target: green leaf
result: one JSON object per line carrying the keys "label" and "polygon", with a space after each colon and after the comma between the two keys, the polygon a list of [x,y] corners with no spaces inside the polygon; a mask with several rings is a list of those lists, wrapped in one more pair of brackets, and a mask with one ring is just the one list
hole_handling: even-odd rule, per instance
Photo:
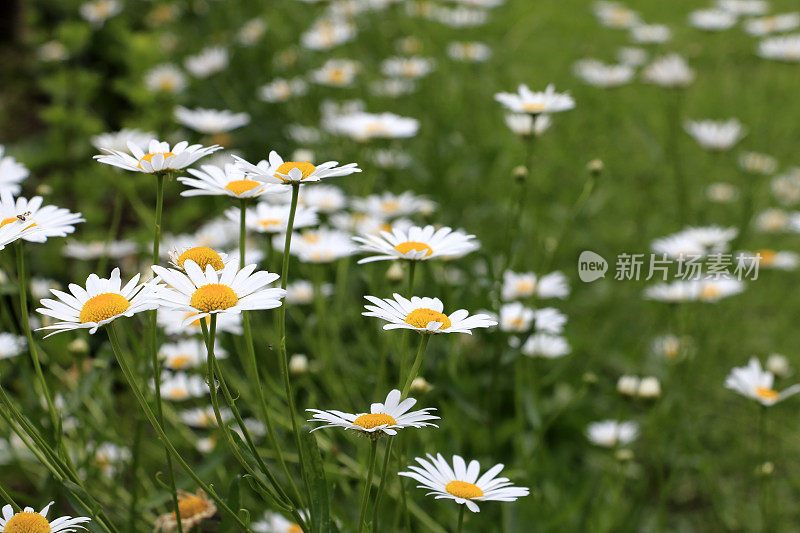
{"label": "green leaf", "polygon": [[329,498],[328,487],[322,457],[315,437],[310,431],[310,427],[304,426],[301,431],[301,444],[306,462],[304,470],[304,477],[310,493],[310,507],[312,519],[311,531],[315,533],[331,533],[333,529],[330,517]]}

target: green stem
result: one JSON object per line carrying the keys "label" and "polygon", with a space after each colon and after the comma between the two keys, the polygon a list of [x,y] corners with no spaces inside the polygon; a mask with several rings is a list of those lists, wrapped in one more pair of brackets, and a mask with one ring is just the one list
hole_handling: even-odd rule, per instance
{"label": "green stem", "polygon": [[244,199],[240,199],[240,224],[239,247],[240,258],[239,259],[239,267],[240,269],[244,268],[245,264],[246,236],[246,207],[247,201]]}
{"label": "green stem", "polygon": [[431,334],[421,334],[421,339],[416,356],[411,369],[406,379],[406,381],[401,392],[401,398],[406,398],[412,383],[419,371],[426,349]]}
{"label": "green stem", "polygon": [[123,356],[118,337],[113,325],[109,325],[106,329],[113,350],[121,370],[142,411],[171,455],[201,489],[209,495],[220,509],[227,514],[245,531],[252,532],[245,522],[217,495],[214,490],[199,477],[184,460],[171,442],[149,405],[127,361]]}
{"label": "green stem", "polygon": [[465,513],[466,507],[466,505],[461,505],[461,508],[459,512],[459,515],[457,527],[457,533],[461,533],[462,531]]}
{"label": "green stem", "polygon": [[363,529],[369,502],[369,498],[371,491],[372,481],[376,460],[377,438],[371,438],[370,449],[368,463],[368,472],[366,477],[365,486],[362,498],[357,532],[361,533]]}
{"label": "green stem", "polygon": [[414,283],[415,277],[415,273],[417,261],[409,261],[409,265],[408,288],[407,297],[410,298],[413,296]]}
{"label": "green stem", "polygon": [[0,500],[11,505],[15,513],[18,513],[22,511],[22,509],[12,498],[5,490],[0,484]]}
{"label": "green stem", "polygon": [[[155,393],[156,410],[159,426],[164,427],[162,401],[160,388],[161,384],[161,367],[158,358],[157,333],[157,311],[153,310],[148,313],[149,325],[149,350],[153,369]],[[159,251],[162,228],[162,221],[165,175],[160,172],[157,176],[157,188],[156,211],[152,259],[153,265],[159,265]],[[182,524],[178,502],[178,497],[171,455],[165,446],[165,457],[167,465],[167,472],[168,484],[173,504],[178,532],[183,533]]]}
{"label": "green stem", "polygon": [[378,517],[379,509],[388,476],[390,458],[394,440],[394,438],[390,437],[385,448],[385,453],[382,465],[382,470],[381,477],[374,504],[372,524],[372,533],[377,533],[379,525]]}

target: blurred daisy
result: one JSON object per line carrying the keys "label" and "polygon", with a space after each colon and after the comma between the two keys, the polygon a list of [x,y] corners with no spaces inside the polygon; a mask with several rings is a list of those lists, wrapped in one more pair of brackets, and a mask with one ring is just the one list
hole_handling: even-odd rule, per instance
{"label": "blurred daisy", "polygon": [[27,343],[24,337],[9,333],[0,333],[0,360],[14,357],[25,351]]}
{"label": "blurred daisy", "polygon": [[769,9],[769,3],[765,0],[717,0],[717,6],[722,9],[729,11],[737,15],[760,15],[766,13]]}
{"label": "blurred daisy", "polygon": [[[202,489],[198,489],[194,494],[180,490],[178,492],[178,508],[182,530],[188,531],[200,525],[201,522],[213,516],[216,512],[216,506],[212,500],[210,500]],[[172,531],[176,529],[177,525],[177,516],[174,511],[160,516],[156,519],[155,524],[156,530],[167,531]]]}
{"label": "blurred daisy", "polygon": [[364,296],[372,305],[365,305],[367,311],[361,314],[370,317],[376,317],[388,322],[383,328],[384,330],[399,329],[412,329],[424,334],[447,333],[466,333],[471,334],[471,330],[477,328],[485,328],[497,325],[497,321],[487,315],[481,314],[469,316],[469,312],[463,309],[456,311],[448,316],[443,313],[443,303],[437,298],[413,297],[409,300],[399,294],[395,293],[392,299],[382,299],[371,296]]}
{"label": "blurred daisy", "polygon": [[774,353],[768,356],[766,363],[766,369],[779,377],[789,377],[792,373],[792,369],[788,358],[782,354]]}
{"label": "blurred daisy", "polygon": [[155,67],[146,73],[144,81],[146,86],[150,91],[155,92],[178,93],[184,90],[186,86],[186,78],[182,71],[177,66],[167,63]]}
{"label": "blurred daisy", "polygon": [[639,378],[638,376],[633,376],[625,375],[620,377],[617,383],[617,391],[624,396],[636,397],[643,399],[653,399],[661,396],[661,386],[659,380],[653,376]]}
{"label": "blurred daisy", "polygon": [[395,388],[387,396],[384,402],[371,404],[370,413],[362,413],[352,414],[334,410],[325,411],[314,409],[306,409],[314,415],[308,422],[320,422],[324,424],[310,431],[331,427],[340,427],[370,434],[379,434],[396,435],[398,429],[403,429],[409,427],[420,428],[428,426],[439,427],[427,421],[440,419],[431,413],[435,408],[426,408],[416,411],[408,412],[417,402],[412,397],[401,401],[401,392]]}
{"label": "blurred daisy", "polygon": [[762,36],[775,33],[794,30],[800,27],[800,13],[794,12],[747,20],[744,25],[744,29],[748,33],[755,36]]}
{"label": "blurred daisy", "polygon": [[110,442],[104,442],[97,447],[94,451],[92,459],[93,464],[101,470],[106,477],[112,477],[118,472],[121,465],[130,459],[131,455],[130,451],[126,448]]}
{"label": "blurred daisy", "polygon": [[777,201],[784,205],[793,205],[800,202],[800,169],[795,168],[784,174],[773,179],[770,184],[770,190]]}
{"label": "blurred daisy", "polygon": [[434,70],[435,62],[433,59],[421,57],[392,57],[384,60],[381,64],[381,73],[386,76],[394,78],[408,78],[415,79],[424,77]]}
{"label": "blurred daisy", "polygon": [[480,512],[477,502],[490,501],[514,501],[529,494],[529,489],[524,487],[515,487],[506,477],[496,477],[503,470],[504,464],[496,464],[481,475],[479,461],[473,460],[468,465],[460,455],[453,455],[452,468],[441,454],[433,455],[427,453],[427,460],[420,457],[414,458],[420,466],[409,465],[409,471],[397,473],[398,475],[411,478],[420,483],[419,488],[430,490],[429,494],[434,495],[438,498],[454,499],[456,503],[466,505],[471,512]]}
{"label": "blurred daisy", "polygon": [[744,260],[758,261],[759,268],[771,268],[781,270],[795,270],[800,264],[800,254],[790,251],[777,251],[769,249],[762,249],[755,252],[740,252],[737,256],[737,260],[740,258]]}
{"label": "blurred daisy", "polygon": [[532,92],[526,84],[519,85],[517,93],[496,93],[493,98],[515,113],[524,113],[533,114],[548,113],[548,114],[570,110],[575,107],[575,103],[572,97],[567,93],[556,93],[554,85],[550,84],[543,92]]}
{"label": "blurred daisy", "polygon": [[203,224],[194,234],[188,235],[165,235],[163,240],[165,253],[166,251],[177,250],[181,251],[198,246],[204,246],[216,249],[224,249],[229,247],[238,242],[239,229],[237,224],[235,224],[225,218],[217,218]]}
{"label": "blurred daisy", "polygon": [[173,401],[184,401],[205,396],[210,391],[206,382],[200,375],[189,375],[184,372],[179,372],[173,373],[165,372],[162,377],[160,390],[162,398]]}
{"label": "blurred daisy", "polygon": [[65,244],[62,250],[64,256],[81,260],[92,260],[107,256],[114,259],[119,259],[130,256],[135,255],[139,248],[138,243],[128,240],[121,240],[108,242],[104,241],[93,241],[89,242],[75,241],[70,241]]}
{"label": "blurred daisy", "polygon": [[138,284],[140,274],[135,275],[126,285],[122,287],[119,268],[115,268],[108,279],[92,274],[88,276],[85,289],[75,284],[69,284],[70,294],[51,288],[52,293],[59,300],[47,299],[40,300],[44,307],[36,309],[38,313],[55,318],[60,321],[38,329],[55,331],[49,335],[77,329],[89,329],[89,334],[94,334],[98,328],[120,317],[130,317],[139,312],[156,309],[158,305],[154,297],[154,284],[148,283]]}
{"label": "blurred daisy", "polygon": [[750,173],[766,175],[773,174],[778,168],[778,161],[773,157],[766,154],[755,152],[745,152],[739,158],[739,164],[742,169]]}
{"label": "blurred daisy", "polygon": [[249,178],[236,164],[225,164],[223,168],[213,165],[201,165],[200,170],[194,169],[186,169],[193,177],[179,177],[178,181],[191,188],[181,192],[181,196],[187,197],[205,195],[224,195],[241,199],[254,198],[262,194],[273,192],[275,188],[261,181]]}
{"label": "blurred daisy", "polygon": [[633,79],[634,71],[632,67],[625,65],[607,65],[600,61],[593,59],[586,59],[577,62],[574,66],[573,70],[575,75],[590,85],[606,88],[617,87],[628,83]]}
{"label": "blurred daisy", "polygon": [[499,326],[502,331],[511,332],[516,332],[521,333],[529,330],[534,321],[534,310],[530,309],[519,302],[504,304],[500,307],[499,320]]}
{"label": "blurred daisy", "polygon": [[[262,520],[251,523],[252,530],[256,533],[302,533],[302,528],[297,524],[287,519],[283,516],[277,513],[270,511],[266,511]],[[307,510],[298,510],[304,520],[308,520],[309,514]]]}
{"label": "blurred daisy", "polygon": [[[159,327],[163,328],[166,334],[171,336],[178,335],[198,335],[202,333],[201,320],[197,319],[187,324],[184,324],[185,319],[189,317],[194,312],[187,312],[171,309],[159,308],[157,318]],[[240,335],[243,333],[241,315],[225,314],[219,314],[217,320],[217,333],[225,332],[235,335]]]}
{"label": "blurred daisy", "polygon": [[30,507],[25,507],[22,512],[15,513],[12,506],[8,504],[3,507],[0,519],[0,532],[7,533],[68,533],[86,529],[84,525],[92,520],[88,517],[76,517],[64,516],[57,518],[50,522],[46,517],[50,508],[55,502],[51,502],[39,512]]}
{"label": "blurred daisy", "polygon": [[590,423],[587,429],[587,437],[595,445],[612,448],[610,447],[624,446],[633,442],[639,436],[639,427],[637,423],[630,421],[605,420],[605,421]]}
{"label": "blurred daisy", "polygon": [[244,46],[251,46],[259,42],[266,32],[267,28],[267,24],[260,18],[254,18],[248,21],[239,29],[237,36],[238,42]]}
{"label": "blurred daisy", "polygon": [[346,196],[340,188],[330,185],[316,185],[318,186],[302,188],[299,197],[298,205],[314,209],[319,212],[329,214],[341,210],[346,206],[347,200]]}
{"label": "blurred daisy", "polygon": [[318,69],[312,70],[309,74],[309,78],[313,81],[319,84],[336,87],[347,87],[352,85],[361,66],[359,62],[353,60],[343,59],[330,59]]}
{"label": "blurred daisy", "polygon": [[505,122],[508,127],[514,134],[525,137],[532,135],[538,137],[544,134],[550,128],[552,121],[550,115],[544,114],[533,115],[522,113],[509,113],[505,115]]}
{"label": "blurred daisy", "polygon": [[618,29],[628,29],[641,23],[639,14],[618,2],[604,1],[598,1],[593,4],[593,10],[595,15],[603,26]]}
{"label": "blurred daisy", "polygon": [[361,142],[377,139],[410,138],[417,134],[420,124],[416,119],[396,115],[392,113],[385,113],[375,114],[363,112],[353,112],[355,113],[333,115],[325,117],[323,124],[326,129],[335,134],[347,136]]}
{"label": "blurred daisy", "polygon": [[269,156],[269,161],[263,160],[254,165],[239,157],[234,155],[238,167],[246,173],[249,178],[268,183],[274,183],[286,185],[317,182],[324,178],[344,176],[361,172],[356,163],[350,163],[339,167],[337,161],[329,161],[316,166],[308,161],[302,162],[286,162],[276,151],[270,151]]}
{"label": "blurred daisy", "polygon": [[780,392],[773,389],[774,379],[772,372],[762,369],[759,360],[754,357],[749,360],[747,367],[736,367],[732,369],[725,382],[725,387],[747,397],[755,400],[765,406],[770,406],[800,392],[800,384],[796,384]]}
{"label": "blurred daisy", "polygon": [[188,260],[183,264],[185,272],[153,265],[152,269],[168,286],[159,288],[156,294],[160,305],[186,312],[189,316],[182,321],[184,325],[213,314],[238,314],[245,310],[270,309],[279,307],[285,294],[283,289],[269,288],[268,285],[278,279],[278,275],[263,271],[255,272],[256,264],[249,264],[240,270],[237,262],[230,261],[219,273],[211,265],[207,265],[204,272],[193,260]]}
{"label": "blurred daisy", "polygon": [[687,342],[672,334],[667,334],[653,338],[652,345],[652,350],[655,355],[666,357],[668,359],[676,359],[686,347]]}
{"label": "blurred daisy", "polygon": [[[179,416],[182,422],[188,426],[195,428],[206,429],[217,425],[216,415],[212,406],[190,409],[180,412]],[[234,417],[231,411],[224,408],[220,410],[220,416],[224,423]]]}
{"label": "blurred daisy", "polygon": [[631,28],[631,37],[634,42],[644,44],[659,44],[667,42],[671,37],[671,31],[667,26],[659,24],[644,24],[640,25],[637,25]]}
{"label": "blurred daisy", "polygon": [[115,132],[111,132],[93,136],[91,140],[92,145],[99,150],[114,150],[127,152],[129,142],[134,144],[144,151],[149,144],[150,140],[156,138],[156,134],[152,132],[144,132],[137,129],[127,129],[127,128]]}
{"label": "blurred daisy", "polygon": [[258,96],[263,101],[272,103],[279,102],[284,102],[295,96],[301,96],[307,92],[307,83],[301,78],[296,78],[289,79],[277,78],[271,82],[262,86],[258,90]]}
{"label": "blurred daisy", "polygon": [[471,42],[452,42],[447,45],[447,53],[450,58],[457,61],[468,62],[483,62],[488,60],[492,54],[491,48],[485,44],[480,42],[473,41]]}
{"label": "blurred daisy", "polygon": [[392,193],[387,191],[380,194],[374,194],[364,198],[353,198],[351,201],[351,206],[354,211],[367,214],[382,219],[391,219],[415,214],[421,210],[425,205],[426,198],[417,195],[410,191],[406,191],[398,195]]}
{"label": "blurred daisy", "polygon": [[[42,206],[43,198],[39,196],[33,197],[29,200],[23,197],[14,198],[9,189],[0,190],[0,230],[4,227],[9,226],[7,232],[10,236],[19,235],[15,238],[21,238],[27,241],[41,243],[52,237],[63,237],[75,231],[75,225],[85,221],[79,213],[73,213],[66,209],[50,205]],[[0,235],[2,239],[2,230]]]}
{"label": "blurred daisy", "polygon": [[0,144],[0,189],[6,190],[15,195],[20,193],[21,189],[20,183],[29,176],[29,171],[25,166],[17,161],[13,157],[5,155],[5,147]]}
{"label": "blurred daisy", "polygon": [[758,55],[765,58],[770,59],[788,62],[795,62],[800,61],[800,34],[792,34],[792,35],[768,38],[761,41],[758,46]]}
{"label": "blurred daisy", "polygon": [[[164,361],[164,367],[174,371],[200,367],[206,362],[207,353],[205,342],[195,337],[195,338],[180,340],[173,343],[165,343],[160,346],[158,353],[159,358]],[[227,357],[227,351],[222,347],[215,344],[214,354],[217,359],[223,359]]]}
{"label": "blurred daisy", "polygon": [[192,164],[203,157],[222,148],[217,145],[207,147],[197,144],[191,145],[186,141],[179,142],[172,147],[168,143],[152,139],[149,144],[146,151],[132,143],[127,144],[131,154],[125,152],[111,149],[103,149],[104,154],[93,156],[99,162],[136,172],[151,173],[167,172],[174,170],[180,170]]}
{"label": "blurred daisy", "polygon": [[714,121],[710,120],[696,121],[688,121],[685,125],[686,131],[705,149],[716,151],[721,151],[728,150],[740,140],[744,137],[745,133],[743,126],[737,119],[730,119],[726,121]]}
{"label": "blurred daisy", "polygon": [[556,271],[543,276],[540,278],[532,272],[522,273],[518,273],[511,271],[505,271],[503,274],[503,284],[501,290],[502,299],[507,301],[527,298],[534,295],[540,298],[556,298],[565,299],[569,294],[569,288],[566,277],[563,273]]}
{"label": "blurred daisy", "polygon": [[228,110],[218,110],[201,108],[191,109],[181,106],[177,106],[174,111],[175,117],[179,123],[195,131],[206,134],[215,134],[228,132],[246,125],[250,122],[250,116],[246,113],[234,113]]}
{"label": "blurred daisy", "polygon": [[197,55],[187,57],[184,62],[184,65],[191,74],[198,78],[206,78],[227,68],[229,60],[227,49],[220,47],[209,47],[204,49]]}
{"label": "blurred daisy", "polygon": [[[245,223],[247,228],[258,233],[285,233],[289,221],[290,205],[274,205],[263,202],[259,202],[255,207],[245,209]],[[293,227],[297,229],[317,225],[319,220],[315,209],[297,205]],[[225,214],[231,220],[236,221],[240,220],[240,209],[235,207],[226,210]]]}
{"label": "blurred daisy", "polygon": [[[287,289],[286,302],[296,304],[310,304],[315,299],[315,290],[314,286],[311,282],[304,280],[297,280],[288,284]],[[330,296],[333,292],[333,285],[327,283],[320,286],[321,295],[324,297]]]}
{"label": "blurred daisy", "polygon": [[[299,258],[301,262],[316,263],[327,263],[353,254],[355,249],[349,234],[328,228],[322,227],[316,230],[311,230],[300,233],[292,242],[291,253]],[[275,248],[279,249],[283,246],[285,235],[275,235]]]}
{"label": "blurred daisy", "polygon": [[557,309],[550,307],[545,308],[541,308],[534,311],[535,329],[536,327],[537,332],[544,332],[556,335],[561,334],[567,321],[567,316]]}
{"label": "blurred daisy", "polygon": [[643,65],[648,59],[648,54],[646,50],[636,47],[621,47],[617,53],[617,59],[621,64],[633,67],[638,67]]}
{"label": "blurred daisy", "polygon": [[413,79],[401,78],[389,78],[371,81],[369,86],[371,94],[391,98],[396,98],[402,95],[411,94],[416,91],[417,85]]}
{"label": "blurred daisy", "polygon": [[401,259],[411,261],[419,261],[437,258],[445,258],[460,257],[477,249],[478,245],[473,240],[476,236],[466,234],[448,227],[442,227],[437,230],[431,225],[423,227],[413,226],[406,231],[398,228],[393,228],[391,232],[383,232],[379,235],[366,235],[362,237],[353,237],[354,241],[360,244],[359,250],[363,252],[373,252],[378,254],[359,260],[359,264],[377,261]]}
{"label": "blurred daisy", "polygon": [[547,333],[536,333],[528,338],[521,348],[522,353],[530,357],[540,357],[550,359],[562,357],[571,353],[571,349],[567,340],[563,337]]}
{"label": "blurred daisy", "polygon": [[80,6],[79,10],[81,17],[97,27],[102,26],[106,20],[118,14],[122,10],[122,6],[117,0],[94,0],[85,3]]}
{"label": "blurred daisy", "polygon": [[754,225],[756,229],[763,232],[773,233],[791,230],[795,220],[800,214],[796,216],[790,216],[790,213],[782,209],[772,208],[759,213],[755,218]]}
{"label": "blurred daisy", "polygon": [[43,62],[60,61],[64,61],[68,56],[68,51],[64,45],[60,42],[55,40],[51,40],[44,43],[38,48],[37,53],[38,58]]}
{"label": "blurred daisy", "polygon": [[353,23],[342,19],[320,19],[307,31],[301,35],[301,44],[306,48],[313,50],[327,50],[351,40],[355,37],[357,29]]}
{"label": "blurred daisy", "polygon": [[737,20],[737,16],[729,11],[721,9],[704,9],[691,12],[689,15],[689,22],[693,27],[707,31],[719,31],[726,30],[734,26]]}
{"label": "blurred daisy", "polygon": [[729,183],[721,182],[716,182],[708,185],[705,190],[706,197],[711,201],[717,203],[733,203],[739,196],[739,192],[737,187]]}
{"label": "blurred daisy", "polygon": [[684,58],[676,54],[671,54],[657,58],[645,68],[642,72],[643,79],[647,82],[666,87],[681,87],[689,85],[694,79],[694,73]]}

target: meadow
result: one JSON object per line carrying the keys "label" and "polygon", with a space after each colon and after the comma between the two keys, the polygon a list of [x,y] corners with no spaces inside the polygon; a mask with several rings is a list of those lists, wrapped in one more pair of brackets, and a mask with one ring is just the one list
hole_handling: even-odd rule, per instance
{"label": "meadow", "polygon": [[[798,327],[800,301],[790,295],[800,260],[800,163],[797,159],[800,19],[796,0],[632,0],[618,2],[503,0],[22,0],[2,8],[0,112],[0,533],[189,531],[334,532],[794,531],[800,516]],[[584,257],[607,269],[599,278],[580,266]],[[636,256],[642,261],[638,275],[627,267]]]}

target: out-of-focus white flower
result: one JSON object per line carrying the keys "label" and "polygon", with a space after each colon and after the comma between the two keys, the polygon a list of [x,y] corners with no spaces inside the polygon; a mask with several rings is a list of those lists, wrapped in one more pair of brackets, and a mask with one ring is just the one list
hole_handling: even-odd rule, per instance
{"label": "out-of-focus white flower", "polygon": [[659,24],[643,24],[632,27],[631,30],[631,37],[634,42],[644,44],[659,44],[667,42],[671,37],[671,31],[667,26]]}
{"label": "out-of-focus white flower", "polygon": [[309,369],[309,364],[308,357],[303,354],[293,354],[290,358],[288,365],[290,373],[293,375],[301,375],[306,373]]}
{"label": "out-of-focus white flower", "polygon": [[770,406],[800,392],[800,384],[795,384],[781,392],[779,392],[773,388],[774,376],[770,371],[763,370],[758,359],[754,357],[749,360],[747,367],[734,367],[725,380],[725,387],[747,397],[757,401],[764,406]]}
{"label": "out-of-focus white flower", "polygon": [[151,140],[156,138],[156,133],[148,131],[141,131],[137,129],[128,129],[126,128],[115,132],[111,132],[93,136],[91,140],[92,145],[99,150],[112,150],[129,152],[128,143],[132,143],[144,151]]}
{"label": "out-of-focus white flower", "polygon": [[452,42],[447,45],[447,53],[450,58],[457,61],[468,62],[483,62],[488,60],[492,54],[491,48],[487,45],[480,42],[473,41],[471,42]]}
{"label": "out-of-focus white flower", "polygon": [[94,0],[85,3],[80,6],[79,10],[82,17],[96,27],[102,26],[106,20],[118,14],[122,9],[122,5],[116,0]]}
{"label": "out-of-focus white flower", "polygon": [[785,210],[775,208],[771,208],[759,213],[756,217],[754,223],[754,227],[758,230],[763,232],[772,233],[780,232],[789,230],[795,217],[786,212]]}
{"label": "out-of-focus white flower", "polygon": [[527,85],[521,84],[518,88],[518,93],[496,93],[494,96],[496,100],[505,106],[511,111],[515,113],[522,113],[535,114],[546,113],[548,114],[570,110],[575,107],[575,100],[567,93],[556,93],[554,85],[551,84],[546,87],[545,91],[539,92],[535,92],[530,90]]}
{"label": "out-of-focus white flower", "polygon": [[509,113],[505,115],[505,123],[513,133],[523,137],[532,135],[538,137],[544,134],[550,127],[552,123],[552,119],[550,115],[544,114],[533,115],[524,113]]}
{"label": "out-of-focus white flower", "polygon": [[298,77],[290,79],[276,78],[271,82],[262,86],[258,90],[258,95],[261,100],[272,103],[286,101],[293,97],[300,96],[307,92],[307,83],[301,78]]}
{"label": "out-of-focus white flower", "polygon": [[769,3],[765,0],[717,0],[717,6],[722,9],[729,11],[737,15],[761,15],[765,13],[769,10]]}
{"label": "out-of-focus white flower", "polygon": [[800,27],[800,13],[794,12],[747,20],[744,25],[744,29],[748,33],[755,36],[762,36],[770,34],[793,30]]}
{"label": "out-of-focus white flower", "polygon": [[694,73],[684,58],[676,54],[671,54],[656,59],[645,68],[642,73],[644,80],[649,83],[667,87],[680,87],[689,85],[694,79]]}
{"label": "out-of-focus white flower", "polygon": [[618,2],[606,1],[598,1],[593,4],[593,10],[595,15],[603,26],[619,29],[628,29],[641,23],[641,18],[635,11],[631,10]]}
{"label": "out-of-focus white flower", "polygon": [[358,72],[361,68],[360,62],[348,59],[339,59],[333,58],[327,60],[321,68],[310,71],[309,78],[313,81],[319,84],[335,87],[347,87],[352,85]]}
{"label": "out-of-focus white flower", "polygon": [[729,183],[720,182],[716,182],[708,185],[706,189],[706,196],[710,201],[718,203],[730,203],[735,201],[739,196],[739,191],[737,187]]}
{"label": "out-of-focus white flower", "polygon": [[770,189],[774,197],[783,205],[793,205],[800,202],[800,168],[792,168],[785,174],[775,177],[770,184]]}
{"label": "out-of-focus white flower", "polygon": [[510,271],[506,271],[503,275],[503,283],[501,291],[502,299],[506,301],[518,299],[523,299],[535,295],[540,298],[566,298],[569,294],[569,288],[565,274],[558,271],[550,273],[539,278],[537,275],[531,272],[525,273],[517,273]]}
{"label": "out-of-focus white flower", "polygon": [[392,113],[384,113],[376,114],[360,112],[350,114],[329,116],[324,119],[323,124],[326,129],[335,134],[348,136],[355,140],[363,142],[375,139],[408,138],[416,135],[420,125],[416,119],[398,116]]}
{"label": "out-of-focus white flower", "polygon": [[633,68],[627,65],[607,65],[600,61],[593,59],[586,59],[577,62],[574,66],[574,74],[587,83],[594,86],[607,88],[620,86],[630,82],[633,78],[634,72]]}
{"label": "out-of-focus white flower", "polygon": [[637,423],[630,421],[605,420],[600,422],[590,423],[587,429],[587,436],[592,443],[596,445],[610,448],[622,445],[623,446],[632,443],[638,436],[639,432],[639,428]]}
{"label": "out-of-focus white flower", "polygon": [[93,241],[89,242],[75,241],[70,241],[65,244],[62,252],[65,256],[81,260],[93,260],[105,257],[119,259],[136,254],[139,247],[138,243],[128,240],[121,240],[108,242],[104,241]]}
{"label": "out-of-focus white flower", "polygon": [[688,121],[685,126],[687,132],[705,149],[716,151],[723,151],[728,150],[744,137],[745,130],[741,123],[736,119],[730,119],[726,121],[714,121],[710,120],[694,121]]}
{"label": "out-of-focus white flower", "polygon": [[199,54],[187,57],[184,61],[185,68],[194,76],[198,78],[206,78],[227,68],[229,61],[228,51],[222,47],[217,46],[213,47],[208,47],[202,50]]}
{"label": "out-of-focus white flower", "polygon": [[788,377],[792,372],[791,366],[788,358],[782,354],[774,353],[768,356],[766,363],[766,369],[779,377]]}
{"label": "out-of-focus white flower", "polygon": [[177,106],[174,111],[176,119],[182,124],[187,127],[198,132],[206,134],[215,134],[227,132],[242,127],[250,122],[250,116],[246,113],[234,113],[228,110],[220,110],[200,108],[193,109],[189,109],[182,106]]}
{"label": "out-of-focus white flower", "polygon": [[746,152],[741,155],[739,159],[739,164],[742,169],[750,173],[768,175],[774,173],[778,167],[778,161],[773,157],[766,154],[754,152]]}
{"label": "out-of-focus white flower", "polygon": [[526,340],[521,349],[522,353],[530,357],[557,358],[568,355],[571,351],[568,341],[563,337],[546,333],[535,333]]}
{"label": "out-of-focus white flower", "polygon": [[245,46],[250,46],[260,41],[266,31],[267,27],[266,23],[260,18],[255,18],[246,22],[240,29],[237,35],[238,41]]}
{"label": "out-of-focus white flower", "polygon": [[617,59],[621,64],[630,66],[631,67],[638,67],[644,65],[648,58],[648,54],[646,50],[636,47],[621,47],[617,53]]}
{"label": "out-of-focus white flower", "polygon": [[729,11],[721,9],[704,9],[691,12],[689,15],[689,23],[696,28],[708,31],[721,31],[731,28],[737,22],[737,16]]}
{"label": "out-of-focus white flower", "polygon": [[519,302],[511,302],[513,303],[504,304],[500,307],[499,324],[501,331],[522,333],[527,331],[531,328],[534,318],[534,310],[530,309]]}
{"label": "out-of-focus white flower", "polygon": [[381,64],[381,71],[383,75],[393,78],[408,78],[415,79],[424,77],[434,70],[435,62],[433,59],[421,57],[392,57],[384,60]]}
{"label": "out-of-focus white flower", "polygon": [[353,39],[357,32],[356,26],[352,22],[341,19],[320,19],[307,31],[301,37],[301,44],[306,48],[319,51],[330,49],[336,46],[347,42]]}
{"label": "out-of-focus white flower", "polygon": [[800,33],[790,35],[765,39],[760,42],[758,48],[758,55],[765,58],[770,59],[788,62],[796,62],[800,61]]}
{"label": "out-of-focus white flower", "polygon": [[182,71],[174,64],[166,63],[155,67],[146,73],[144,80],[146,87],[153,92],[179,93],[185,89],[186,85],[186,78]]}
{"label": "out-of-focus white flower", "polygon": [[60,41],[52,40],[41,44],[38,49],[37,54],[40,60],[49,62],[52,61],[62,61],[68,58],[68,52],[65,46]]}

